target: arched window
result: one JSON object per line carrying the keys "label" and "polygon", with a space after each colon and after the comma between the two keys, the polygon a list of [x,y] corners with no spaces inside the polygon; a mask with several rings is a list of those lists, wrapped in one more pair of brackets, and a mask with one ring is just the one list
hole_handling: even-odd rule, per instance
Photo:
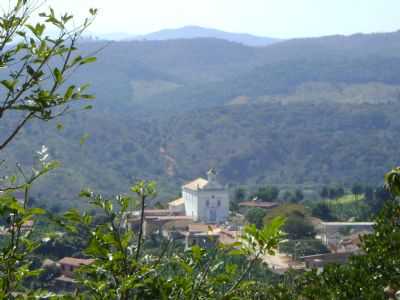
{"label": "arched window", "polygon": [[221,200],[218,200],[217,202],[217,206],[220,207],[221,205]]}
{"label": "arched window", "polygon": [[206,206],[209,207],[210,203],[208,199],[206,202]]}

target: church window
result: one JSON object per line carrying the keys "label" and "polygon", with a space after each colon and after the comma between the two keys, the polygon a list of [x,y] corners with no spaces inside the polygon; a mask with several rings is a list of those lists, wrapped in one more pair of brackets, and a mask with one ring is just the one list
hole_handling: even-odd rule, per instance
{"label": "church window", "polygon": [[214,199],[215,197],[216,196],[212,195],[211,198]]}
{"label": "church window", "polygon": [[217,202],[217,206],[220,207],[221,205],[221,201],[219,199]]}
{"label": "church window", "polygon": [[206,206],[209,207],[210,203],[208,199],[206,202]]}

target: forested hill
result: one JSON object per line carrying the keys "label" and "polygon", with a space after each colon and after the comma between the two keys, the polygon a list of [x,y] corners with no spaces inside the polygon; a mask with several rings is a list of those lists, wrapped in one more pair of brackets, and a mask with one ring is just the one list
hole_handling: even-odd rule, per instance
{"label": "forested hill", "polygon": [[[225,183],[239,184],[244,183],[261,184],[271,182],[284,184],[327,183],[380,182],[383,172],[398,163],[400,118],[400,32],[394,33],[328,37],[285,41],[265,47],[248,47],[240,44],[212,38],[153,41],[99,42],[81,43],[80,47],[86,52],[95,52],[100,49],[96,63],[77,72],[73,80],[90,82],[97,97],[92,111],[65,116],[62,120],[65,129],[56,131],[56,123],[51,126],[35,123],[28,127],[8,151],[6,159],[11,167],[16,160],[29,164],[34,151],[44,144],[49,145],[51,157],[62,161],[62,166],[54,175],[43,181],[35,193],[38,198],[49,195],[44,201],[71,206],[80,188],[89,186],[98,191],[110,193],[127,191],[129,183],[138,178],[156,179],[161,187],[161,198],[174,194],[182,182],[202,175],[211,166],[217,167]],[[7,124],[0,124],[0,130],[6,130]],[[85,143],[81,145],[81,137],[86,134]]]}
{"label": "forested hill", "polygon": [[161,40],[182,39],[205,38],[216,38],[234,42],[250,46],[266,46],[275,43],[279,41],[279,39],[265,37],[261,37],[243,33],[232,33],[214,29],[201,27],[197,26],[185,26],[185,27],[173,29],[166,29],[151,33],[147,34],[143,36],[136,37],[136,39],[145,40]]}

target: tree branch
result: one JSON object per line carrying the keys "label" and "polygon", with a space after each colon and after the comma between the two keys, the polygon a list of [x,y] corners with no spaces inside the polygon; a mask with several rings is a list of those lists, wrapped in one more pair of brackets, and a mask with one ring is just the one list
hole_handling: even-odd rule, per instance
{"label": "tree branch", "polygon": [[0,150],[3,150],[12,140],[18,133],[26,123],[34,114],[34,112],[30,112],[23,120],[14,130],[11,134],[0,146]]}

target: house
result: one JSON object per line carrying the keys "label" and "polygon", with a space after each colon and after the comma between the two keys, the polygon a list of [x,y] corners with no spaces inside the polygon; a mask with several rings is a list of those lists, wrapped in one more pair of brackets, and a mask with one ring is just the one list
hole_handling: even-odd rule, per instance
{"label": "house", "polygon": [[[215,169],[208,170],[208,180],[202,178],[198,178],[182,186],[182,196],[185,215],[192,217],[194,221],[198,222],[214,224],[223,223],[226,221],[229,215],[229,193],[217,180],[217,175]],[[174,205],[182,205],[182,200],[178,199],[169,204],[170,207],[174,207]]]}
{"label": "house", "polygon": [[321,222],[319,226],[320,235],[322,243],[329,248],[336,248],[344,236],[351,234],[364,233],[362,234],[374,232],[373,231],[374,222]]}
{"label": "house", "polygon": [[[78,268],[85,265],[89,265],[94,262],[94,259],[86,259],[69,257],[65,257],[58,261],[57,265],[60,269],[61,275],[55,279],[54,291],[58,291],[67,290],[71,291],[76,288],[76,282],[74,278],[74,271]],[[51,261],[46,263],[51,264]]]}
{"label": "house", "polygon": [[[145,209],[143,213],[144,218],[143,223],[143,231],[145,236],[152,234],[158,234],[166,237],[187,235],[191,237],[197,236],[199,239],[204,237],[204,232],[189,232],[187,227],[194,223],[215,224],[220,224],[226,222],[229,215],[229,191],[217,181],[216,170],[212,169],[207,173],[208,179],[199,178],[187,183],[182,186],[182,197],[174,200],[168,203],[168,209]],[[126,220],[124,225],[128,226],[134,230],[138,230],[141,220],[141,211],[133,211],[126,214]]]}
{"label": "house", "polygon": [[183,198],[184,197],[180,197],[168,203],[169,212],[170,211],[176,213],[180,213],[184,214],[185,212],[185,202]]}
{"label": "house", "polygon": [[364,232],[359,232],[343,238],[338,244],[335,252],[340,253],[346,253],[344,252],[353,253],[360,253],[362,252],[361,245],[361,237],[365,235],[370,234],[370,232],[362,231]]}
{"label": "house", "polygon": [[222,228],[219,233],[219,242],[222,244],[226,245],[230,245],[240,241],[241,233],[241,231],[237,230],[231,230],[226,228]]}
{"label": "house", "polygon": [[86,259],[69,257],[65,257],[60,260],[59,260],[58,264],[60,265],[61,273],[63,275],[70,278],[73,277],[73,272],[78,268],[85,265],[89,265],[94,262],[94,259]]}
{"label": "house", "polygon": [[217,242],[219,238],[220,230],[219,226],[206,224],[197,223],[195,224],[191,224],[188,226],[188,230],[184,233],[185,237],[185,247],[186,249],[194,245],[197,245],[204,248],[208,248],[214,246]]}

